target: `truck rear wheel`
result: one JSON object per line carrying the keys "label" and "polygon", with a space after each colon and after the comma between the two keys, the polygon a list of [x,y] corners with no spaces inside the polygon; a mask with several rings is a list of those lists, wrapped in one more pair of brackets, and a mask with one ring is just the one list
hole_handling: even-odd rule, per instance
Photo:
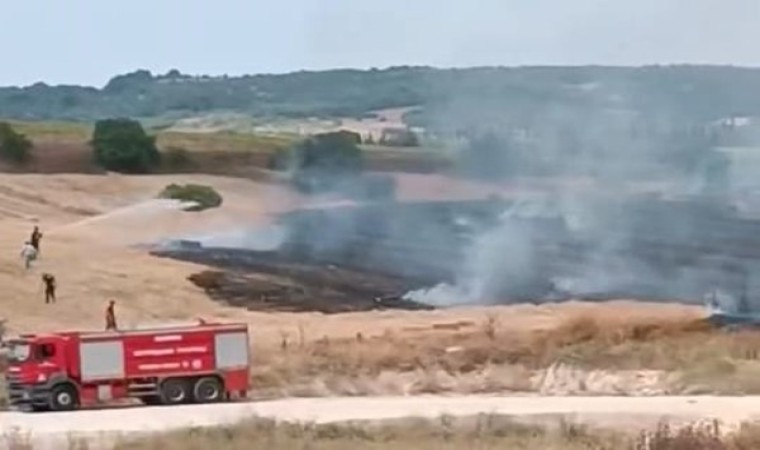
{"label": "truck rear wheel", "polygon": [[160,391],[160,399],[162,404],[167,405],[175,405],[184,403],[188,401],[189,394],[188,383],[184,380],[176,378],[166,380],[161,384]]}
{"label": "truck rear wheel", "polygon": [[193,393],[194,401],[198,403],[212,403],[221,401],[224,397],[223,386],[220,380],[215,377],[206,377],[197,380],[193,389]]}
{"label": "truck rear wheel", "polygon": [[50,399],[50,410],[55,411],[71,411],[77,409],[79,402],[78,394],[75,388],[68,384],[63,384],[54,387],[51,392]]}

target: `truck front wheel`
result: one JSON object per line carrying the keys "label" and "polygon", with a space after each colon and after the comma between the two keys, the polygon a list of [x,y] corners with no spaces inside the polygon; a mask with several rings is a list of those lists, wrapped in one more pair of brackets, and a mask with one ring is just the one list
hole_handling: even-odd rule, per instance
{"label": "truck front wheel", "polygon": [[50,399],[50,409],[53,411],[70,411],[74,410],[78,407],[79,401],[77,392],[75,388],[68,384],[63,384],[54,387],[51,392]]}
{"label": "truck front wheel", "polygon": [[166,380],[161,384],[160,395],[161,403],[165,405],[175,405],[184,403],[188,401],[189,394],[188,383],[184,380],[175,378]]}

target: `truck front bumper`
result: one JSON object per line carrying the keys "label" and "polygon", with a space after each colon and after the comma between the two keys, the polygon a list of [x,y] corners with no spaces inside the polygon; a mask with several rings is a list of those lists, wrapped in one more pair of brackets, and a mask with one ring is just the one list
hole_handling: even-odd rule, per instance
{"label": "truck front bumper", "polygon": [[21,409],[25,409],[29,407],[38,408],[47,406],[49,401],[50,389],[47,384],[29,385],[14,384],[8,384],[8,390],[9,402],[12,407],[16,407]]}

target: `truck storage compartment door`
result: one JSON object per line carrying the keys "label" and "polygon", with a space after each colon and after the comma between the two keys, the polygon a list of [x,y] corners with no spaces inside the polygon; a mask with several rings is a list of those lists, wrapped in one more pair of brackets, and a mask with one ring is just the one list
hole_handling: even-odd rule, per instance
{"label": "truck storage compartment door", "polygon": [[124,361],[124,350],[122,341],[108,341],[106,342],[84,342],[80,344],[81,372],[83,381],[93,381],[107,379],[119,379],[124,378],[125,374]]}
{"label": "truck storage compartment door", "polygon": [[244,332],[237,332],[235,333],[220,333],[215,336],[215,348],[216,368],[219,370],[242,369],[247,369],[249,364],[248,335]]}

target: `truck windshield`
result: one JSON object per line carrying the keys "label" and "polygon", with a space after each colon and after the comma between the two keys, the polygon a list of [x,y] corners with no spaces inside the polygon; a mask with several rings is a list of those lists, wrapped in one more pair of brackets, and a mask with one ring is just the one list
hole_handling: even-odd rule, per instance
{"label": "truck windshield", "polygon": [[9,358],[11,362],[23,362],[29,359],[31,355],[31,345],[24,343],[15,343],[11,342],[10,347]]}

